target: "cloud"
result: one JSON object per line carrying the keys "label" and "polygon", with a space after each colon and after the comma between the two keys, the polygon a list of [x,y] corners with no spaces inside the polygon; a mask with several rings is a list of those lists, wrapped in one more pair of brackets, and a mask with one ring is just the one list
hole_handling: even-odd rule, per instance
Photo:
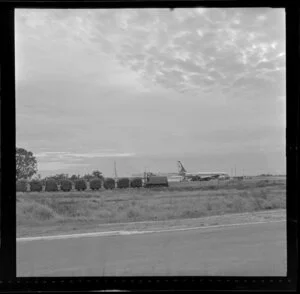
{"label": "cloud", "polygon": [[72,158],[72,160],[75,158],[84,158],[111,157],[130,157],[136,155],[133,153],[115,153],[109,152],[111,153],[106,152],[100,153],[79,153],[61,152],[42,152],[36,154],[36,157],[41,158],[45,158],[49,157],[61,159],[65,159]]}
{"label": "cloud", "polygon": [[70,153],[66,152],[42,152],[35,155],[35,156],[39,158],[44,158],[50,156],[54,156],[52,155],[56,156],[59,155],[57,156],[62,156]]}
{"label": "cloud", "polygon": [[[248,8],[229,8],[225,9],[217,8],[198,8],[196,9],[177,9],[170,13],[168,9],[122,10],[97,10],[89,11],[81,10],[64,12],[52,10],[36,13],[26,10],[20,11],[26,23],[33,33],[43,27],[43,40],[53,40],[48,44],[52,47],[59,43],[53,41],[61,39],[67,40],[68,46],[72,46],[72,50],[60,50],[62,58],[66,58],[65,51],[71,58],[67,68],[57,67],[57,64],[66,64],[66,61],[59,63],[55,62],[56,72],[61,74],[67,70],[65,75],[71,77],[79,74],[72,61],[75,57],[74,52],[80,51],[80,47],[89,45],[93,57],[89,63],[86,59],[80,64],[80,75],[85,72],[85,67],[90,73],[93,66],[96,54],[101,58],[101,65],[107,73],[105,80],[96,73],[89,80],[109,85],[130,86],[147,92],[146,84],[157,84],[167,88],[172,88],[180,92],[195,91],[196,79],[199,93],[218,87],[227,91],[243,73],[247,75],[255,68],[256,72],[267,68],[275,70],[278,62],[284,66],[284,45],[285,41],[284,22],[284,9]],[[131,71],[119,68],[119,77],[116,73],[117,63],[115,63],[112,76],[107,71],[107,59],[114,60]],[[203,77],[214,69],[214,82],[210,83],[211,79]],[[45,25],[51,22],[51,28]],[[22,37],[17,33],[17,40]],[[140,79],[140,83],[133,82]]]}
{"label": "cloud", "polygon": [[[172,154],[177,157],[186,154],[220,153],[224,150],[258,150],[262,144],[259,134],[264,126],[284,129],[285,95],[285,45],[284,10],[265,8],[200,8],[196,9],[176,9],[171,12],[167,9],[85,10],[16,10],[16,72],[17,116],[17,143],[37,154],[40,164],[50,164],[63,167],[57,163],[66,164],[91,162],[96,158],[100,164],[107,164],[107,171],[111,170],[111,159],[116,157],[120,160],[133,160],[144,155]],[[239,128],[249,131],[252,143],[239,136],[233,138],[229,135]],[[208,136],[219,130],[228,129],[227,136]],[[277,146],[276,136],[272,136],[266,148]]]}
{"label": "cloud", "polygon": [[[37,157],[39,171],[45,172],[47,171],[64,170],[66,171],[72,169],[73,171],[80,168],[85,167],[91,167],[92,163],[96,160],[103,159],[118,159],[134,157],[136,155],[133,153],[116,153],[107,151],[90,153],[77,153],[67,152],[51,151],[41,152],[34,155]],[[93,160],[93,162],[89,162],[86,160]]]}
{"label": "cloud", "polygon": [[68,156],[75,157],[91,158],[100,157],[130,157],[136,155],[133,153],[92,153],[90,154],[68,154]]}
{"label": "cloud", "polygon": [[79,167],[89,166],[89,164],[83,163],[66,163],[59,161],[53,161],[51,162],[38,162],[38,167],[39,171],[50,171],[65,170],[70,168]]}
{"label": "cloud", "polygon": [[[130,42],[120,37],[116,43],[119,49],[117,55],[121,62],[142,75],[144,77],[168,88],[172,87],[180,91],[195,90],[195,75],[198,75],[197,83],[200,94],[202,88],[209,86],[209,79],[202,77],[212,69],[216,72],[214,83],[210,83],[210,87],[230,87],[243,72],[246,76],[255,67],[256,71],[268,68],[276,70],[277,58],[281,55],[280,50],[284,43],[283,9],[280,13],[275,9],[205,9],[187,10],[182,9],[176,11],[175,15],[145,11],[141,13],[137,12],[133,18],[127,30]],[[136,33],[139,29],[151,33],[146,35],[141,40]],[[273,23],[277,20],[281,20],[270,29],[269,22]],[[276,37],[272,34],[275,28],[280,32]],[[118,34],[117,24],[113,31]],[[193,75],[191,82],[189,78],[191,71]],[[269,31],[273,38],[270,40]],[[157,20],[151,22],[150,19]],[[232,19],[236,20],[233,24]]]}

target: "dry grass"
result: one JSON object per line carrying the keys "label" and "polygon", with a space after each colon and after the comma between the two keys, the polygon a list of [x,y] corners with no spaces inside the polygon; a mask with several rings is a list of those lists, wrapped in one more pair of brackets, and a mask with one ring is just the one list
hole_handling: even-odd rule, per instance
{"label": "dry grass", "polygon": [[18,230],[29,230],[34,227],[47,227],[56,226],[61,227],[72,224],[76,227],[86,224],[93,224],[156,220],[178,219],[199,217],[239,212],[246,212],[272,209],[285,208],[286,198],[286,187],[285,180],[246,180],[236,182],[232,181],[199,183],[172,183],[169,188],[149,189],[127,189],[108,191],[104,190],[95,192],[90,191],[82,192],[47,192],[17,193],[17,218]]}

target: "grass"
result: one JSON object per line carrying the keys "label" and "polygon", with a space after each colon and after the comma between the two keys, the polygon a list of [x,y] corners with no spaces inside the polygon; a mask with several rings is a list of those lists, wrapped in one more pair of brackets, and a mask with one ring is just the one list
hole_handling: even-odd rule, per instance
{"label": "grass", "polygon": [[162,220],[203,217],[205,216],[256,211],[270,209],[285,208],[286,198],[286,185],[285,180],[245,180],[240,181],[171,183],[169,188],[139,189],[124,189],[77,192],[33,192],[17,194],[17,223],[19,232],[29,231],[34,228],[40,228],[53,227],[62,228],[66,226],[76,228],[83,225],[94,225],[98,224],[128,222],[152,220]]}

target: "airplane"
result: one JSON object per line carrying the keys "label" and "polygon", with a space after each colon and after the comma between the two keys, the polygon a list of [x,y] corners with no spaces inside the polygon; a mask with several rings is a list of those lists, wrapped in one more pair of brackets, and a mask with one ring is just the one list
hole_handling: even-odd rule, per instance
{"label": "airplane", "polygon": [[206,181],[214,179],[228,179],[229,177],[230,176],[226,173],[222,172],[206,172],[188,173],[180,161],[177,162],[178,166],[178,175],[183,176],[184,180],[197,181]]}

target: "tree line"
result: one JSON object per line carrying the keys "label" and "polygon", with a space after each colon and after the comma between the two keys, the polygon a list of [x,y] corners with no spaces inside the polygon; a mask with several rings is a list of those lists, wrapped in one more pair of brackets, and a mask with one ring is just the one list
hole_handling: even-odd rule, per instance
{"label": "tree line", "polygon": [[94,170],[91,174],[86,174],[82,176],[78,174],[76,176],[75,174],[71,175],[62,173],[53,175],[43,178],[41,176],[38,172],[37,164],[37,160],[33,153],[23,148],[18,148],[17,146],[16,151],[16,181],[23,180],[36,180],[41,181],[54,180],[59,183],[65,180],[69,180],[74,181],[82,179],[89,182],[92,179],[99,179],[103,180],[104,178],[103,173],[98,170]]}
{"label": "tree line", "polygon": [[37,174],[38,171],[36,158],[31,151],[28,151],[23,148],[16,148],[16,190],[20,192],[33,191],[37,192],[42,191],[44,185],[45,191],[53,192],[58,190],[65,191],[70,191],[74,188],[75,190],[82,191],[87,189],[87,182],[89,182],[89,188],[92,190],[98,190],[102,188],[108,189],[121,188],[139,188],[143,186],[142,178],[135,178],[130,180],[129,178],[120,178],[117,182],[112,178],[105,178],[103,174],[99,170],[95,170],[90,174],[86,174],[82,176],[74,174],[70,176],[67,174],[62,173],[42,178],[40,174]]}

